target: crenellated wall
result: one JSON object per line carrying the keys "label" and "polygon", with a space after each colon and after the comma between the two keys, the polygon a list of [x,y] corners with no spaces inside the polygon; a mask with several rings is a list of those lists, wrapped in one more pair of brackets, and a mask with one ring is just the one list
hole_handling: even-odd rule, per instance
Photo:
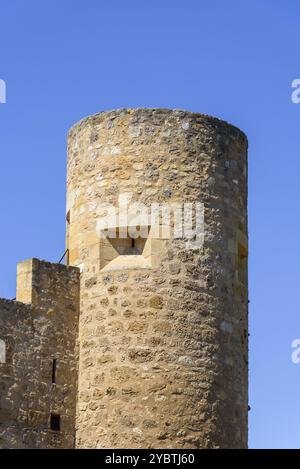
{"label": "crenellated wall", "polygon": [[[17,301],[0,300],[0,448],[247,448],[248,396],[247,160],[247,138],[239,129],[213,117],[179,110],[157,109],[124,109],[96,114],[81,121],[70,130],[68,145],[67,240],[67,260],[73,267],[32,259],[18,264]],[[148,219],[138,224],[134,218],[123,219],[124,198],[148,208],[161,203],[164,207],[204,204],[204,242],[196,247],[185,237],[167,236],[172,221],[161,223]],[[117,216],[110,226],[117,234],[104,239],[99,235],[98,222],[106,212],[106,203],[117,210]],[[129,232],[132,226],[147,229],[144,239],[132,239]]]}
{"label": "crenellated wall", "polygon": [[[77,349],[76,344],[79,307],[79,272],[77,268],[32,259],[18,264],[17,293],[17,301],[0,300],[0,339],[5,343],[5,363],[0,363],[0,448],[74,448],[75,432],[75,420],[77,377]],[[60,420],[60,431],[51,429],[51,414],[55,415],[52,425]]]}

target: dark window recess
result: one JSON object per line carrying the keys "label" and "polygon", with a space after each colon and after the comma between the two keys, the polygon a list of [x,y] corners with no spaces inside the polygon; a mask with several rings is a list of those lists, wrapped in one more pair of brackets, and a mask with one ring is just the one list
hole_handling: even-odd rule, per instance
{"label": "dark window recess", "polygon": [[[108,237],[107,239],[110,243],[114,249],[120,255],[143,255],[143,253],[147,239],[142,237],[134,238],[130,236],[123,238],[119,236],[119,230],[116,230],[116,237],[111,237],[113,238]],[[149,234],[149,228],[148,231]]]}
{"label": "dark window recess", "polygon": [[247,283],[247,248],[239,243],[238,244],[238,279],[242,284],[246,285]]}
{"label": "dark window recess", "polygon": [[51,414],[50,419],[50,426],[51,430],[58,431],[60,431],[60,415],[56,414]]}
{"label": "dark window recess", "polygon": [[56,383],[56,371],[57,363],[57,359],[53,359],[52,366],[52,383]]}
{"label": "dark window recess", "polygon": [[66,220],[69,225],[70,223],[70,210],[69,210],[66,215]]}

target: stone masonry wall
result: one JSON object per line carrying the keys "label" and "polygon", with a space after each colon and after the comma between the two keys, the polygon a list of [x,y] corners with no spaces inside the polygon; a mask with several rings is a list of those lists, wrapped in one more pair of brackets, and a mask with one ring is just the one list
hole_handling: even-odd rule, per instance
{"label": "stone masonry wall", "polygon": [[[73,448],[75,439],[75,420],[77,377],[77,350],[76,345],[79,305],[79,269],[32,259],[18,265],[17,299],[25,302],[0,300],[0,340],[4,341],[6,348],[6,363],[0,363],[0,448]],[[50,414],[60,415],[60,431],[50,429]],[[55,383],[52,383],[54,358],[56,360]]]}
{"label": "stone masonry wall", "polygon": [[[81,268],[81,300],[79,330],[79,369],[77,421],[77,447],[84,448],[229,448],[247,447],[248,359],[247,218],[247,139],[238,129],[220,120],[200,114],[162,109],[130,109],[100,113],[85,119],[74,126],[69,134],[67,240],[71,264]],[[137,256],[135,266],[128,257],[116,256],[115,249],[107,245],[104,249],[96,232],[96,220],[103,215],[103,202],[117,206],[120,193],[131,193],[132,202],[141,202],[150,207],[150,203],[203,202],[205,206],[205,245],[199,250],[190,249],[184,239],[154,239],[151,245],[152,257]]]}

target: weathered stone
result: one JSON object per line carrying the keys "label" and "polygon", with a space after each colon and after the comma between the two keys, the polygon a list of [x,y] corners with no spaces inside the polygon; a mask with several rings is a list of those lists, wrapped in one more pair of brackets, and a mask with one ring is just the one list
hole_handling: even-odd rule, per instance
{"label": "weathered stone", "polygon": [[[200,114],[162,109],[131,109],[100,113],[82,120],[69,132],[67,244],[70,264],[79,268],[59,266],[33,260],[18,268],[18,302],[0,301],[0,338],[6,341],[7,363],[0,365],[0,447],[149,448],[242,448],[247,446],[247,326],[247,141],[243,133],[225,122]],[[117,243],[99,238],[96,228],[97,218],[104,215],[103,203],[118,207],[120,194],[129,194],[133,203],[138,202],[150,207],[152,203],[166,204],[203,202],[205,207],[205,239],[202,248],[193,249],[182,239],[173,239],[167,235],[170,226],[161,226],[161,237],[153,236],[154,227],[146,224],[148,239],[141,245],[129,238]],[[50,413],[61,415],[61,431],[49,430]],[[51,383],[52,358],[57,358],[57,383]]]}
{"label": "weathered stone", "polygon": [[[97,114],[81,121],[71,129],[69,136],[68,193],[81,191],[80,197],[74,199],[67,243],[72,255],[69,261],[74,265],[84,264],[81,286],[81,321],[92,321],[94,331],[101,323],[101,337],[109,337],[110,345],[106,353],[115,357],[116,361],[101,363],[107,384],[117,387],[125,382],[128,389],[137,389],[132,403],[127,392],[121,392],[105,402],[110,420],[110,431],[103,433],[109,422],[99,422],[99,429],[91,426],[92,418],[88,410],[77,412],[77,447],[94,447],[99,437],[102,447],[152,447],[159,448],[216,447],[245,447],[247,443],[247,367],[242,359],[248,352],[243,333],[247,326],[247,299],[246,262],[239,266],[239,229],[243,222],[243,234],[247,236],[247,183],[244,168],[247,164],[247,142],[245,136],[236,128],[215,118],[189,112],[154,109],[129,109]],[[121,262],[121,254],[115,261],[118,268],[114,271],[105,260],[112,254],[97,247],[84,258],[80,254],[90,243],[88,231],[95,230],[96,218],[91,212],[79,213],[82,205],[109,203],[117,207],[119,194],[132,192],[132,202],[140,202],[149,207],[152,203],[201,202],[205,204],[206,239],[200,250],[188,249],[181,240],[163,239],[152,248],[150,265],[130,266],[128,257]],[[133,428],[142,429],[143,441],[139,432],[128,432],[124,419],[113,411],[117,406],[126,410]],[[165,385],[164,391],[157,391],[153,403],[140,382]],[[98,294],[109,299],[114,319],[107,311],[106,301],[94,302]],[[189,427],[185,422],[204,415],[204,423]],[[88,320],[90,303],[97,304],[98,315]],[[93,147],[93,158],[89,150],[91,135],[96,134],[98,148]],[[88,390],[90,383],[79,376],[79,391]],[[101,175],[102,186],[97,189],[92,182],[92,177]],[[99,353],[96,344],[87,351],[91,358]],[[85,282],[96,276],[98,282],[86,289]],[[99,361],[89,367],[92,375],[98,373]],[[143,411],[145,401],[151,414],[149,419]],[[92,162],[94,168],[85,174],[85,165]],[[172,431],[164,429],[166,418],[170,421]],[[79,370],[84,366],[85,357],[80,355]],[[214,401],[220,402],[213,412],[211,406]],[[83,337],[78,343],[83,351]],[[155,428],[146,422],[156,421]],[[217,382],[207,377],[218,376]],[[101,126],[106,132],[96,132]],[[80,156],[75,150],[81,148]]]}
{"label": "weathered stone", "polygon": [[[0,365],[0,384],[1,394],[0,417],[0,448],[74,448],[77,381],[77,370],[78,356],[76,344],[78,328],[79,302],[79,269],[32,259],[18,265],[17,299],[27,300],[29,304],[25,304],[18,301],[0,300],[0,339],[4,341],[6,346],[6,361]],[[50,418],[51,412],[60,416],[60,431],[50,430]],[[28,281],[24,280],[26,274]]]}

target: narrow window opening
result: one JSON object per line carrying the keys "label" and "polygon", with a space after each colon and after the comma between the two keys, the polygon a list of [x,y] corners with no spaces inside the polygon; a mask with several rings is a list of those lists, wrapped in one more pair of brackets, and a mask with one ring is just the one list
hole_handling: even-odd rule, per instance
{"label": "narrow window opening", "polygon": [[1,339],[0,340],[0,364],[5,364],[6,362],[6,346],[5,342]]}
{"label": "narrow window opening", "polygon": [[69,210],[66,215],[66,220],[69,225],[70,223],[70,210]]}
{"label": "narrow window opening", "polygon": [[152,247],[150,233],[150,226],[143,226],[137,225],[127,227],[127,233],[123,226],[122,230],[118,227],[113,227],[110,232],[106,229],[102,231],[105,236],[103,236],[100,242],[100,269],[110,270],[131,269],[147,268],[151,267],[152,251]]}
{"label": "narrow window opening", "polygon": [[52,382],[53,384],[56,383],[56,373],[57,363],[57,359],[53,359],[52,364]]}
{"label": "narrow window opening", "polygon": [[239,243],[238,246],[238,277],[239,281],[245,285],[247,284],[247,248]]}
{"label": "narrow window opening", "polygon": [[116,230],[116,238],[108,237],[107,239],[115,251],[120,255],[142,255],[147,240],[147,236],[146,238],[140,237],[134,238],[128,235],[125,239],[119,236],[119,230]]}
{"label": "narrow window opening", "polygon": [[51,414],[50,417],[50,426],[51,430],[58,431],[60,431],[60,415],[56,414]]}

